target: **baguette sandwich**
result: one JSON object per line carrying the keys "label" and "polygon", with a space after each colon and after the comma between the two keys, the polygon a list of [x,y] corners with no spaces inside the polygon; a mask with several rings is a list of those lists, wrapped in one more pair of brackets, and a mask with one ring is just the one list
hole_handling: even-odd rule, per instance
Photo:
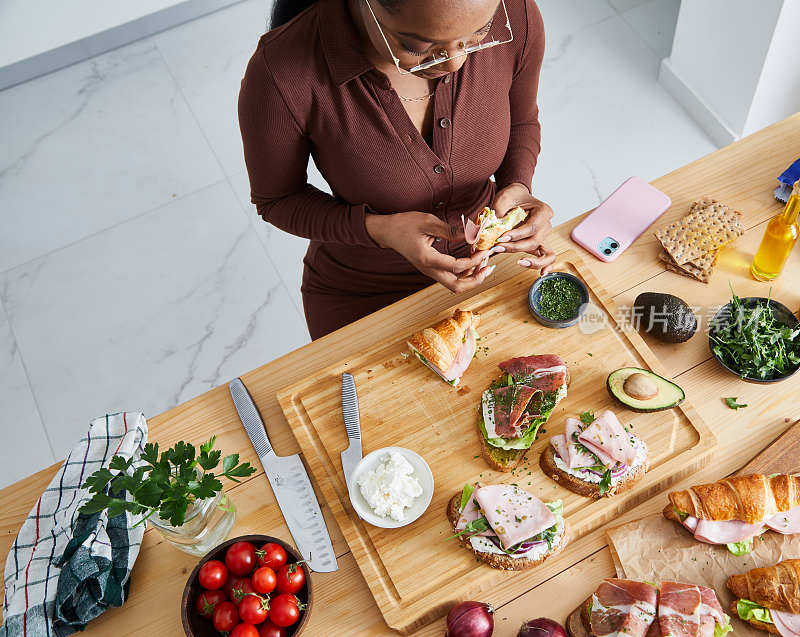
{"label": "baguette sandwich", "polygon": [[505,216],[501,218],[497,217],[495,211],[489,207],[485,207],[478,216],[477,223],[467,218],[462,217],[466,242],[476,251],[487,250],[493,247],[501,236],[521,223],[527,218],[528,212],[518,206],[507,212]]}
{"label": "baguette sandwich", "polygon": [[769,530],[788,535],[800,533],[800,477],[783,474],[767,475],[754,474],[727,478],[716,483],[696,486],[684,491],[673,492],[668,495],[670,503],[663,511],[664,517],[683,525],[697,540],[712,544],[726,545],[733,554],[742,555],[751,552],[754,538]]}
{"label": "baguette sandwich", "polygon": [[797,637],[800,633],[800,559],[789,559],[770,567],[752,569],[746,573],[729,577],[727,586],[735,598],[731,605],[731,611],[744,621],[759,629],[786,637]]}
{"label": "baguette sandwich", "polygon": [[567,626],[572,637],[722,637],[733,630],[728,616],[723,610],[713,589],[705,586],[667,581],[662,582],[660,586],[646,582],[610,578],[603,581],[592,596],[569,618]]}
{"label": "baguette sandwich", "polygon": [[423,363],[449,384],[457,386],[473,358],[476,351],[478,336],[476,329],[480,318],[477,313],[457,309],[452,318],[448,318],[433,326],[422,330],[412,335],[407,342],[412,353]]}
{"label": "baguette sandwich", "polygon": [[568,538],[560,501],[545,503],[526,491],[514,485],[501,484],[484,486],[478,484],[465,486],[462,492],[453,496],[447,507],[447,517],[460,544],[475,555],[476,559],[498,569],[512,571],[524,570],[539,565],[552,555],[556,554],[566,545]]}
{"label": "baguette sandwich", "polygon": [[478,432],[484,458],[491,467],[499,471],[509,472],[518,466],[535,440],[539,429],[548,419],[556,406],[567,394],[569,375],[565,362],[558,355],[540,355],[512,358],[498,364],[503,373],[482,395],[478,423]]}
{"label": "baguette sandwich", "polygon": [[629,489],[640,480],[648,469],[647,446],[645,442],[622,425],[613,412],[607,410],[596,416],[587,412],[581,415],[581,420],[567,417],[565,433],[550,438],[551,444],[540,454],[540,465],[545,474],[559,484],[580,495],[597,499],[612,496]]}

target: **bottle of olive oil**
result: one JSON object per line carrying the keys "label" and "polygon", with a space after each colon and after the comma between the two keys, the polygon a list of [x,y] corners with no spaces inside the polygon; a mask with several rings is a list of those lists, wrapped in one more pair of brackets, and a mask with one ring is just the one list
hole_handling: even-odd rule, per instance
{"label": "bottle of olive oil", "polygon": [[798,225],[798,213],[800,213],[800,179],[794,185],[784,211],[769,221],[759,248],[754,258],[751,268],[751,274],[756,280],[768,281],[776,278],[782,270],[800,234],[800,229]]}

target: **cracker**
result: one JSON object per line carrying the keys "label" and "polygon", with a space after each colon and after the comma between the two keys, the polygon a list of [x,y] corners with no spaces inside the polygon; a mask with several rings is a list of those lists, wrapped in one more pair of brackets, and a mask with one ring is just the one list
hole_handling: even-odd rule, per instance
{"label": "cracker", "polygon": [[734,240],[744,232],[739,213],[732,211],[723,204],[717,202],[695,210],[682,218],[658,230],[655,235],[676,264],[683,265],[715,251]]}
{"label": "cracker", "polygon": [[714,258],[707,267],[700,267],[691,262],[681,265],[676,264],[672,258],[666,252],[661,252],[658,256],[668,270],[696,279],[704,283],[709,283],[712,272],[713,274]]}

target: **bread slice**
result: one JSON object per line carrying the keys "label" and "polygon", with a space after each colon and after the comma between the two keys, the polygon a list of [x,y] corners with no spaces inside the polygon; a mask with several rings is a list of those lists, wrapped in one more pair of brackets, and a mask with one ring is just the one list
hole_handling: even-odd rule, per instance
{"label": "bread slice", "polygon": [[[751,619],[746,622],[758,629],[766,631],[773,634],[780,634],[774,623],[773,624],[762,622],[756,619]],[[742,621],[739,617],[737,607],[738,599],[732,601],[730,608],[732,612],[733,617],[739,618]]]}
{"label": "bread slice", "polygon": [[510,472],[520,465],[529,449],[518,449],[506,450],[490,445],[480,429],[480,427],[476,427],[477,434],[480,440],[482,457],[492,469],[502,472]]}
{"label": "bread slice", "polygon": [[[486,228],[479,234],[474,248],[479,251],[491,249],[496,243],[498,239],[506,232],[512,229],[524,221],[528,215],[527,211],[518,206],[506,213],[506,215],[490,228]],[[485,208],[478,218],[479,225],[484,216],[489,215],[496,220],[496,213],[489,208]]]}
{"label": "bread slice", "polygon": [[544,473],[553,480],[568,489],[579,495],[596,499],[613,496],[626,491],[633,487],[644,475],[648,467],[646,462],[641,465],[634,471],[629,474],[626,478],[610,488],[602,494],[597,484],[585,481],[562,470],[555,464],[555,452],[551,444],[540,454],[539,464]]}
{"label": "bread slice", "polygon": [[[519,571],[528,569],[539,565],[547,559],[561,551],[568,542],[568,530],[565,528],[559,539],[559,542],[540,558],[533,559],[523,558],[513,558],[507,555],[480,552],[475,550],[469,540],[462,535],[456,538],[463,547],[473,553],[478,561],[483,562],[494,568],[509,571]],[[460,516],[461,493],[459,492],[452,497],[448,504],[446,514],[455,534],[457,522]]]}
{"label": "bread slice", "polygon": [[590,630],[590,619],[588,609],[592,597],[589,597],[577,608],[571,613],[567,619],[565,626],[570,637],[591,637]]}

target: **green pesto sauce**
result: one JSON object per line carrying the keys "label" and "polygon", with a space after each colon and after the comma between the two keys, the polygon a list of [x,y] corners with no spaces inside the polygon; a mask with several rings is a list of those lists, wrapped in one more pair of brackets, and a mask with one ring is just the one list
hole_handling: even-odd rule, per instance
{"label": "green pesto sauce", "polygon": [[580,290],[573,280],[555,277],[548,279],[542,283],[539,289],[538,310],[541,315],[548,319],[555,321],[562,321],[569,320],[577,316],[581,301]]}

